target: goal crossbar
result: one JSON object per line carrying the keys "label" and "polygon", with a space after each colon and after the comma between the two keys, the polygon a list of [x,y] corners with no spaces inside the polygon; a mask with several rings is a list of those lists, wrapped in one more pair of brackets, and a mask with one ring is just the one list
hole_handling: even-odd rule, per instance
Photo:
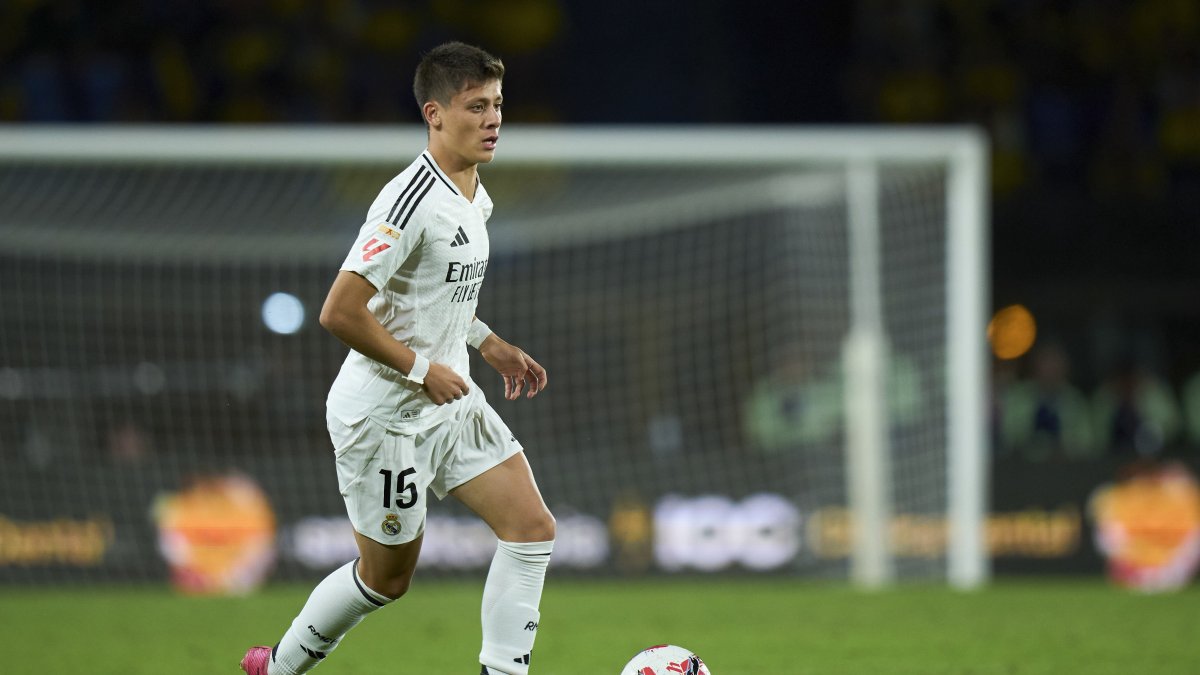
{"label": "goal crossbar", "polygon": [[[935,129],[753,126],[551,127],[514,125],[503,129],[500,146],[504,163],[568,163],[572,166],[674,164],[786,165],[801,162],[884,160],[892,162],[981,161],[987,147],[982,133],[966,126]],[[265,127],[242,125],[214,127],[155,125],[127,125],[108,127],[81,125],[0,125],[0,161],[145,162],[164,161],[198,163],[262,163],[311,162],[396,163],[411,148],[425,143],[426,131],[413,126],[305,126]]]}

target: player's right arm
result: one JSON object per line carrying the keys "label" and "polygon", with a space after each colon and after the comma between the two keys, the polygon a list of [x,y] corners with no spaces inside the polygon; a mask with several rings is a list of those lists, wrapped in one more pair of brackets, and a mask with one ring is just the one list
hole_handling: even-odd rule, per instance
{"label": "player's right arm", "polygon": [[[378,290],[362,276],[354,272],[343,270],[338,273],[322,308],[319,321],[323,327],[352,349],[382,364],[405,374],[411,373],[417,354],[406,345],[395,339],[368,309],[368,303]],[[462,377],[443,364],[430,363],[428,372],[424,377],[423,387],[434,403],[440,405],[463,397],[469,389]]]}
{"label": "player's right arm", "polygon": [[[463,378],[443,364],[429,363],[388,331],[369,309],[368,303],[389,281],[423,241],[428,213],[419,207],[428,188],[419,193],[414,190],[432,183],[433,177],[426,175],[422,178],[422,168],[406,170],[383,188],[371,207],[355,242],[342,264],[323,306],[320,318],[321,325],[355,351],[402,374],[412,382],[421,384],[433,402],[438,406],[464,396],[469,391]],[[414,365],[420,364],[421,372],[427,362],[428,371],[413,378]]]}

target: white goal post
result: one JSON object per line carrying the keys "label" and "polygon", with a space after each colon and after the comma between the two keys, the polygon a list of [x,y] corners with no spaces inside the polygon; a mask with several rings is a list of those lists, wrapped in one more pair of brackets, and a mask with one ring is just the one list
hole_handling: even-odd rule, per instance
{"label": "white goal post", "polygon": [[[844,440],[843,467],[837,470],[854,526],[847,575],[864,588],[886,585],[897,579],[895,521],[908,508],[898,496],[897,480],[912,481],[913,491],[945,493],[924,509],[941,512],[945,528],[943,577],[956,588],[977,588],[990,578],[986,540],[988,457],[985,414],[987,385],[985,330],[989,289],[987,142],[981,132],[965,128],[887,128],[734,126],[604,127],[534,127],[514,125],[504,127],[495,163],[480,170],[492,195],[508,191],[527,200],[515,213],[497,198],[495,223],[493,251],[548,250],[566,245],[597,246],[621,238],[668,236],[682,226],[682,212],[734,218],[738,228],[751,227],[762,204],[787,212],[779,219],[803,231],[810,212],[845,223],[829,231],[846,240],[818,242],[846,258],[836,264],[848,294],[844,310],[807,309],[796,316],[846,315],[840,331],[840,367],[816,365],[845,379],[835,388],[845,410],[837,436]],[[425,144],[425,131],[417,127],[0,126],[0,172],[15,166],[66,166],[105,171],[113,167],[261,167],[266,171],[300,166],[402,168]],[[593,198],[573,184],[559,190],[589,205],[585,213],[556,202],[550,213],[538,212],[542,193],[504,182],[492,190],[491,173],[520,169],[556,185],[570,180],[545,177],[562,167],[585,172],[637,172],[633,179],[616,179],[610,193]],[[193,229],[172,234],[177,245],[154,253],[181,260],[252,261],[268,240],[251,231],[214,236]],[[931,394],[922,396],[926,426],[903,434],[901,455],[893,447],[897,351],[922,353],[914,368]],[[940,325],[924,327],[927,344],[897,347],[890,326],[898,319],[917,326],[913,301],[888,299],[912,279],[925,279],[941,306],[928,314]],[[98,258],[140,260],[149,255],[136,247],[144,231],[99,231],[80,226],[69,239]],[[33,223],[0,223],[0,254],[15,258],[43,255],[46,232]],[[347,233],[317,227],[289,244],[292,255],[336,262]],[[684,442],[669,416],[620,412],[647,423],[650,451],[669,458]],[[744,350],[768,343],[752,332],[769,325],[774,301],[747,299],[763,325],[731,331]],[[714,395],[707,418],[741,403]],[[920,241],[904,238],[912,222],[929,223]],[[598,289],[588,289],[597,311],[608,311]],[[824,281],[794,282],[807,295]],[[936,265],[923,264],[922,247],[935,252]],[[599,398],[588,405],[604,412],[615,404]],[[925,484],[923,471],[935,471],[941,485]],[[748,477],[738,494],[754,494],[754,478]],[[787,354],[790,336],[769,344]],[[812,329],[789,323],[786,330],[805,335]],[[819,361],[830,354],[815,349],[806,358]],[[705,261],[721,252],[687,253]],[[16,374],[22,363],[0,363]],[[562,355],[573,353],[564,335]],[[697,351],[711,343],[698,337]],[[651,339],[670,339],[649,331]]]}

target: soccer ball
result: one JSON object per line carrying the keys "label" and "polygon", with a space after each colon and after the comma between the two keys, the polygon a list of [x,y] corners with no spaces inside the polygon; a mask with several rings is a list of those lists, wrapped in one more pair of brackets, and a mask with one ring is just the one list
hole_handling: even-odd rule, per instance
{"label": "soccer ball", "polygon": [[625,665],[620,675],[712,675],[701,659],[688,649],[672,645],[657,645],[646,649],[638,653]]}

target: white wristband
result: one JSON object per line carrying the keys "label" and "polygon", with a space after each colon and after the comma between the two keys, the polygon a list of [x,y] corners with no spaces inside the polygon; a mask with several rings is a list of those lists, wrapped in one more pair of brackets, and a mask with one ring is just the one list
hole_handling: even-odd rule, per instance
{"label": "white wristband", "polygon": [[405,376],[408,380],[417,384],[423,384],[430,367],[430,363],[428,359],[419,354],[415,354],[414,363],[408,374]]}
{"label": "white wristband", "polygon": [[487,324],[477,318],[472,321],[467,336],[467,342],[474,348],[478,350],[487,337],[493,333]]}

